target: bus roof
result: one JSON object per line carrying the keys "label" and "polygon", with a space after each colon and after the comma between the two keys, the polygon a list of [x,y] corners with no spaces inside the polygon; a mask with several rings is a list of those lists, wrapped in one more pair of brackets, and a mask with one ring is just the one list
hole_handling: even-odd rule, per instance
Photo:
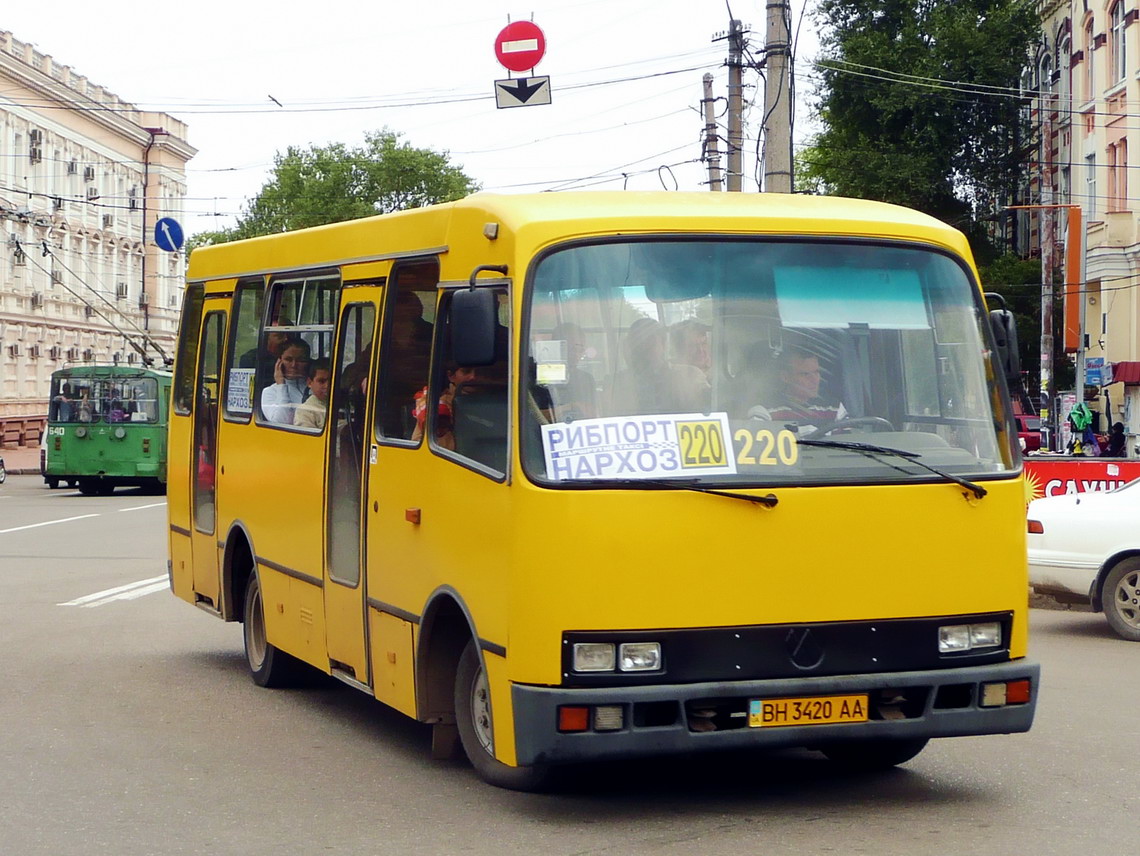
{"label": "bus roof", "polygon": [[58,369],[52,372],[52,377],[152,377],[167,378],[172,377],[171,369],[122,364],[76,364]]}
{"label": "bus roof", "polygon": [[584,191],[529,194],[479,193],[454,202],[196,249],[191,257],[187,280],[199,281],[286,270],[355,263],[414,254],[443,253],[460,240],[484,242],[483,227],[490,222],[499,225],[498,241],[510,236],[515,244],[537,248],[556,240],[610,234],[758,234],[880,237],[930,242],[969,257],[968,242],[960,231],[919,211],[879,202],[838,197],[758,193]]}

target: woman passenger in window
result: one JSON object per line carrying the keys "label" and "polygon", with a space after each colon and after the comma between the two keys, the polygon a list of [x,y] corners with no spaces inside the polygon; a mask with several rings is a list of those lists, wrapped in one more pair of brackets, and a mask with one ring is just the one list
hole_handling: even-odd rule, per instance
{"label": "woman passenger in window", "polygon": [[261,396],[261,407],[265,418],[273,422],[292,425],[295,408],[304,401],[308,393],[307,381],[310,350],[308,344],[301,340],[293,339],[288,342],[274,364],[273,376],[274,382],[263,390]]}

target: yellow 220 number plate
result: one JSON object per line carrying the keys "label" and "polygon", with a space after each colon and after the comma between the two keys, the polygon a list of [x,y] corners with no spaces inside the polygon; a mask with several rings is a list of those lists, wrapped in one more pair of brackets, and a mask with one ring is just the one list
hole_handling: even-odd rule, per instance
{"label": "yellow 220 number plate", "polygon": [[854,695],[750,700],[749,709],[749,726],[754,727],[775,727],[858,722],[866,722],[868,718],[868,695]]}

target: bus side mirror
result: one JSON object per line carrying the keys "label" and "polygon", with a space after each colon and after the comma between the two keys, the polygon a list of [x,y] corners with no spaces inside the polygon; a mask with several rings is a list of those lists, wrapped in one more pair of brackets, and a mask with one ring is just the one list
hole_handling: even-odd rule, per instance
{"label": "bus side mirror", "polygon": [[473,288],[456,291],[451,300],[450,310],[451,356],[458,365],[471,367],[492,365],[497,361],[495,352],[498,302],[494,292],[486,288]]}
{"label": "bus side mirror", "polygon": [[1020,379],[1020,363],[1016,323],[1013,313],[1004,309],[989,311],[989,320],[995,345],[997,361],[1012,389]]}

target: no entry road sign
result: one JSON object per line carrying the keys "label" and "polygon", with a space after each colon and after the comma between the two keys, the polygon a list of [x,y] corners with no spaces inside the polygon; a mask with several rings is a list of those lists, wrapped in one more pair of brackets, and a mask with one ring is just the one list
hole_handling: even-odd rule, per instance
{"label": "no entry road sign", "polygon": [[545,50],[545,38],[541,29],[531,21],[518,21],[508,24],[495,38],[495,53],[500,64],[511,71],[520,72],[533,69],[543,57]]}

